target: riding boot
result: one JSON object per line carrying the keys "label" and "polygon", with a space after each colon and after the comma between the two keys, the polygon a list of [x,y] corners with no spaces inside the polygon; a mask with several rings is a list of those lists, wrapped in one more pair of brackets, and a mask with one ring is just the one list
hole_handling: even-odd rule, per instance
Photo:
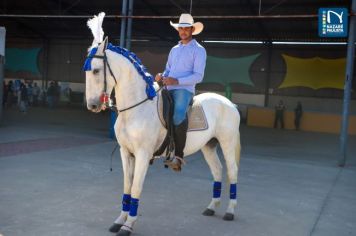
{"label": "riding boot", "polygon": [[176,126],[174,126],[174,135],[175,153],[175,157],[172,159],[165,162],[165,164],[175,171],[181,171],[181,165],[185,163],[183,159],[184,155],[184,149],[186,142],[187,131],[188,127],[188,122],[186,118],[182,123]]}
{"label": "riding boot", "polygon": [[176,126],[174,126],[174,134],[175,152],[175,156],[182,158],[184,157],[184,149],[186,142],[187,131],[188,127],[188,122],[186,118],[183,122]]}

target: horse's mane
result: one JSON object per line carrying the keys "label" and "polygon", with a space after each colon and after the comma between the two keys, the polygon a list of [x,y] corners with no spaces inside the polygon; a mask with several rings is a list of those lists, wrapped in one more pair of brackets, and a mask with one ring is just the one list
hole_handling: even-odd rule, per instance
{"label": "horse's mane", "polygon": [[153,99],[156,95],[156,92],[153,85],[154,80],[152,75],[148,72],[146,67],[142,64],[141,60],[138,58],[136,54],[124,48],[117,46],[115,46],[110,43],[109,42],[107,49],[121,55],[129,60],[135,68],[145,81],[147,86],[146,87],[146,93],[149,99]]}
{"label": "horse's mane", "polygon": [[[140,59],[136,55],[136,54],[124,48],[117,46],[115,46],[109,43],[107,49],[123,56],[129,60],[134,66],[137,71],[142,77],[146,83],[146,93],[149,99],[153,99],[156,95],[156,92],[153,85],[154,80],[152,75],[148,72],[146,68],[142,63]],[[103,42],[104,32],[102,28],[102,23],[106,13],[102,12],[98,14],[98,15],[87,21],[87,26],[91,29],[94,39],[92,45],[89,49],[89,54],[85,62],[83,68],[85,72],[91,70],[91,62],[98,49],[98,45]]]}

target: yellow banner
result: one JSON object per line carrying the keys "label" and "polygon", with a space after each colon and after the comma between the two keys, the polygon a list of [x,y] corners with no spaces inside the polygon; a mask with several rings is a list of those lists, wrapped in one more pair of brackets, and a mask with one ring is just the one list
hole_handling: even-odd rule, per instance
{"label": "yellow banner", "polygon": [[346,60],[345,58],[333,59],[325,59],[318,57],[311,58],[307,59],[288,56],[283,54],[283,57],[286,63],[286,74],[285,78],[283,82],[278,88],[299,87],[308,87],[314,89],[326,88],[330,88],[343,89],[344,87]]}

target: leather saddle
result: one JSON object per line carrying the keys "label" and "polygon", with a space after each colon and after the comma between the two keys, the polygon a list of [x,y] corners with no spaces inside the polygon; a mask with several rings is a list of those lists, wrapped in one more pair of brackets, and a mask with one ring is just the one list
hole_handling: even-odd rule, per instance
{"label": "leather saddle", "polygon": [[[173,114],[174,102],[168,90],[166,89],[162,89],[160,97],[162,101],[158,101],[158,110],[160,119],[163,124],[167,130],[167,134],[163,142],[158,150],[154,154],[154,156],[158,156],[162,155],[165,150],[166,152],[165,156],[169,157],[174,150],[173,129]],[[204,130],[208,129],[208,124],[203,107],[195,101],[194,96],[189,105],[188,114],[188,132]]]}

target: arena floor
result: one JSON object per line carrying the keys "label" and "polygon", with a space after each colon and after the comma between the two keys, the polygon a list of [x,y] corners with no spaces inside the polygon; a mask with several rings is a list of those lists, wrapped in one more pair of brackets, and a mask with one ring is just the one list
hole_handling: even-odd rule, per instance
{"label": "arena floor", "polygon": [[[206,217],[201,214],[209,202],[212,194],[212,176],[200,152],[191,157],[182,172],[178,174],[163,168],[162,161],[157,161],[149,170],[140,202],[139,219],[135,226],[133,235],[160,236],[190,235],[259,236],[295,236],[312,235],[329,236],[356,235],[356,136],[351,136],[349,142],[349,157],[345,168],[340,168],[336,165],[339,152],[339,140],[337,135],[246,127],[242,124],[241,131],[242,145],[243,149],[239,177],[237,218],[232,223],[221,220],[227,204],[227,193],[223,191],[223,203],[216,216]],[[29,236],[100,235],[114,235],[107,230],[119,213],[122,190],[122,174],[119,153],[115,153],[112,172],[110,172],[110,155],[116,143],[108,138],[108,115],[94,114],[77,108],[50,110],[42,108],[33,108],[26,114],[22,114],[15,109],[6,110],[0,130],[0,235],[7,236],[25,235]]]}

